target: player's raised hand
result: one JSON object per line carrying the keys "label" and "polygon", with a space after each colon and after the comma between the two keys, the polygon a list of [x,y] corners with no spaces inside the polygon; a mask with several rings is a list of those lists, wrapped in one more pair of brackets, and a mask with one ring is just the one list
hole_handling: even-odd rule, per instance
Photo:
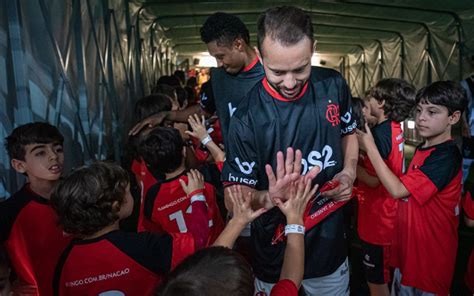
{"label": "player's raised hand", "polygon": [[195,114],[190,116],[189,115],[188,122],[192,129],[192,131],[186,131],[186,134],[198,139],[201,141],[209,135],[205,126],[205,117],[201,115],[201,119],[197,114]]}
{"label": "player's raised hand", "polygon": [[243,193],[240,185],[237,186],[233,186],[229,189],[229,193],[230,199],[232,204],[233,214],[232,220],[240,224],[245,225],[251,222],[267,210],[264,207],[257,210],[253,210],[251,206],[251,201],[254,193],[249,191],[245,197]]}
{"label": "player's raised hand", "polygon": [[191,194],[197,190],[203,190],[204,188],[204,176],[198,171],[194,169],[187,173],[188,181],[187,185],[184,180],[180,179],[179,180],[180,183],[183,189],[187,195]]}
{"label": "player's raised hand", "polygon": [[129,135],[135,135],[139,133],[142,129],[146,127],[151,128],[161,124],[166,117],[167,116],[167,112],[160,112],[150,116],[138,123],[130,130]]}
{"label": "player's raised hand", "polygon": [[300,178],[298,181],[292,182],[289,186],[288,194],[288,198],[285,202],[279,199],[274,200],[275,203],[283,213],[286,216],[288,224],[296,224],[303,225],[303,216],[307,205],[310,199],[314,196],[318,186],[316,183],[311,189],[311,183],[312,183],[310,179]]}
{"label": "player's raised hand", "polygon": [[374,138],[368,125],[368,123],[365,123],[365,128],[366,132],[363,131],[358,129],[357,128],[356,133],[359,145],[359,149],[365,152],[369,151],[374,148],[377,149],[376,147]]}

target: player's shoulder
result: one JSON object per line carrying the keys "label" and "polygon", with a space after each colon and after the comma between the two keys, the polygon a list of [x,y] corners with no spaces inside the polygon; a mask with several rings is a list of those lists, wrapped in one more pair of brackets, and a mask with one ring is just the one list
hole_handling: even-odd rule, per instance
{"label": "player's shoulder", "polygon": [[342,75],[337,71],[333,69],[315,66],[312,66],[311,71],[311,80],[315,82],[321,82],[334,80],[337,81],[343,81],[344,79]]}
{"label": "player's shoulder", "polygon": [[[454,164],[462,162],[462,156],[460,151],[455,141],[453,140],[449,140],[434,146],[425,148],[431,152],[427,158],[431,161],[442,162],[447,164],[449,163]],[[423,152],[424,148],[418,148]]]}

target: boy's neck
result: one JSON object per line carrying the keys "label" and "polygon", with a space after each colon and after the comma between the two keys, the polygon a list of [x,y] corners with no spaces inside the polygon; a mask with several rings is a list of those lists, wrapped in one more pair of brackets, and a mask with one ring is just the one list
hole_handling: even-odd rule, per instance
{"label": "boy's neck", "polygon": [[182,174],[186,169],[184,162],[177,168],[177,169],[170,173],[164,175],[166,180],[174,178]]}
{"label": "boy's neck", "polygon": [[119,225],[120,220],[117,220],[117,221],[110,225],[91,235],[82,237],[82,239],[92,239],[100,237],[110,232],[121,229],[120,228]]}
{"label": "boy's neck", "polygon": [[383,114],[380,114],[377,118],[377,125],[381,124],[382,123],[388,119],[386,115],[382,113]]}
{"label": "boy's neck", "polygon": [[425,144],[424,142],[423,148],[434,146],[439,144],[443,143],[452,139],[451,134],[451,129],[449,128],[444,132],[438,135],[428,138],[425,139]]}
{"label": "boy's neck", "polygon": [[59,180],[50,181],[48,180],[45,180],[41,181],[30,181],[29,187],[31,191],[35,192],[35,193],[44,198],[49,200],[55,186]]}
{"label": "boy's neck", "polygon": [[246,55],[245,67],[249,66],[255,59],[257,57],[256,54],[255,50],[252,47],[248,46],[247,45],[245,49]]}

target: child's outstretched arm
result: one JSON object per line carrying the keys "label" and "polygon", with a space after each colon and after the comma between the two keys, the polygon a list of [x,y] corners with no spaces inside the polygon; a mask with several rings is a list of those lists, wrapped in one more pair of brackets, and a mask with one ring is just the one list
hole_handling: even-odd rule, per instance
{"label": "child's outstretched arm", "polygon": [[194,238],[196,250],[206,246],[209,236],[210,231],[209,226],[208,212],[205,195],[204,194],[204,177],[198,170],[192,170],[187,174],[188,180],[188,185],[181,178],[179,181],[188,198],[191,200],[191,222],[186,224]]}
{"label": "child's outstretched arm", "polygon": [[283,202],[279,199],[275,199],[274,202],[285,215],[287,222],[285,229],[285,235],[287,235],[287,240],[282,270],[280,276],[280,280],[288,279],[294,282],[297,287],[299,287],[303,279],[304,271],[304,235],[305,231],[304,226],[304,212],[309,201],[314,195],[319,185],[315,185],[311,190],[311,180],[302,178],[290,185],[288,200]]}
{"label": "child's outstretched arm", "polygon": [[222,246],[232,248],[235,241],[247,224],[251,222],[267,210],[265,208],[261,208],[255,211],[252,209],[251,202],[253,192],[248,192],[245,197],[240,185],[236,186],[233,186],[227,189],[233,209],[233,216],[232,218],[212,246]]}
{"label": "child's outstretched arm", "polygon": [[203,145],[207,148],[213,157],[216,162],[223,162],[225,159],[225,154],[219,147],[212,139],[209,135],[206,129],[205,124],[205,118],[203,115],[200,120],[199,115],[195,114],[193,116],[189,116],[188,121],[193,131],[186,131],[186,135],[187,134],[191,136],[200,140]]}
{"label": "child's outstretched arm", "polygon": [[371,132],[366,122],[366,132],[360,131],[362,130],[357,130],[357,135],[361,149],[367,152],[367,154],[375,170],[380,181],[391,195],[395,198],[400,198],[407,197],[410,193],[400,180],[388,167],[385,163],[380,154],[377,148],[373,137]]}

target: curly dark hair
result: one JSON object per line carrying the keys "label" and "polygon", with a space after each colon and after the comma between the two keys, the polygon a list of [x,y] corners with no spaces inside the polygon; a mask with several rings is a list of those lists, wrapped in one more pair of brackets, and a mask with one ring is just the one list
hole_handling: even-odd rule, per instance
{"label": "curly dark hair", "polygon": [[165,127],[157,127],[147,134],[140,143],[138,150],[139,154],[146,163],[148,168],[153,174],[160,175],[173,172],[175,170],[180,166],[183,160],[183,156],[182,152],[184,145],[181,135],[177,129]]}
{"label": "curly dark hair", "polygon": [[[99,161],[86,166],[81,167],[73,171],[61,181],[55,189],[51,197],[51,204],[58,216],[59,222],[63,227],[65,232],[80,237],[91,235],[116,222],[119,218],[118,214],[120,210],[120,206],[125,199],[126,193],[126,189],[129,183],[129,177],[127,172],[118,165],[113,163]],[[118,202],[119,207],[114,207],[114,202]]]}
{"label": "curly dark hair", "polygon": [[385,101],[384,107],[384,112],[388,119],[397,122],[402,122],[410,116],[416,104],[415,98],[416,96],[416,90],[414,86],[402,79],[392,78],[380,80],[375,86],[371,88],[368,96],[371,97],[380,102]]}
{"label": "curly dark hair", "polygon": [[152,115],[164,111],[171,111],[172,105],[169,96],[164,94],[156,93],[140,98],[135,104],[135,118],[137,122],[139,122]]}
{"label": "curly dark hair", "polygon": [[467,109],[468,103],[466,92],[462,86],[458,82],[450,81],[437,81],[419,90],[416,96],[416,104],[429,102],[430,103],[437,105],[445,106],[448,110],[449,115],[452,115],[454,112],[459,111],[462,113]]}
{"label": "curly dark hair", "polygon": [[245,25],[237,16],[230,14],[222,12],[217,12],[208,17],[208,18],[200,29],[201,39],[206,44],[211,42],[216,41],[218,45],[231,46],[234,41],[238,38],[241,38],[248,45],[250,41],[249,32]]}
{"label": "curly dark hair", "polygon": [[6,139],[5,147],[11,160],[12,159],[24,160],[26,152],[25,150],[25,146],[31,144],[48,144],[52,143],[63,144],[64,140],[63,136],[55,126],[45,122],[35,122],[22,125],[14,129],[10,135]]}
{"label": "curly dark hair", "polygon": [[194,254],[188,257],[168,275],[158,289],[156,296],[163,296],[187,295],[191,296],[204,295],[214,296],[225,295],[246,296],[254,294],[254,278],[252,270],[249,264],[241,255],[230,249],[223,247],[210,247],[198,251]]}

